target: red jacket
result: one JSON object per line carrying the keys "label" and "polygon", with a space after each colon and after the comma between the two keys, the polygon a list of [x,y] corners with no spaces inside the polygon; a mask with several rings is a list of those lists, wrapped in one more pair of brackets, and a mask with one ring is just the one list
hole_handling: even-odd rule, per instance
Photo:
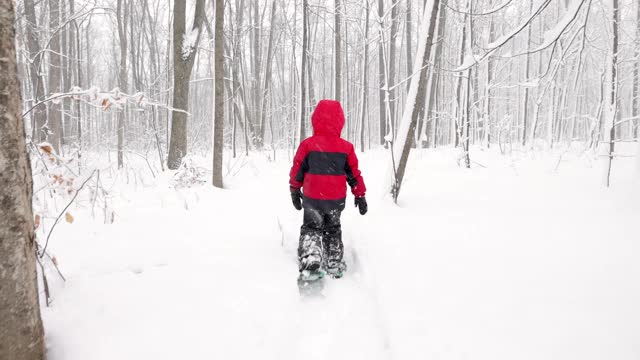
{"label": "red jacket", "polygon": [[314,134],[301,143],[296,153],[290,173],[290,186],[295,189],[303,188],[305,208],[311,208],[323,210],[344,209],[346,196],[346,184],[348,183],[354,196],[359,197],[365,196],[366,188],[361,173],[358,168],[358,160],[355,153],[353,144],[339,137],[345,122],[343,110],[339,102],[331,100],[320,100],[312,116],[312,122]]}

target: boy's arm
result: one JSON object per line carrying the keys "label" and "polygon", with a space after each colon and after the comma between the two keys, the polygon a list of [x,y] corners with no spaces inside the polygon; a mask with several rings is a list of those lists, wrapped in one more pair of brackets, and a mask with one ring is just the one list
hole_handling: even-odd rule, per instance
{"label": "boy's arm", "polygon": [[358,160],[353,146],[352,144],[347,157],[347,162],[345,168],[348,183],[351,187],[352,193],[356,198],[364,197],[366,192],[366,187],[360,171],[358,167]]}
{"label": "boy's arm", "polygon": [[307,171],[308,167],[306,164],[305,159],[308,153],[306,145],[303,141],[298,148],[295,156],[293,161],[293,165],[290,171],[290,188],[298,190],[303,186],[304,175]]}

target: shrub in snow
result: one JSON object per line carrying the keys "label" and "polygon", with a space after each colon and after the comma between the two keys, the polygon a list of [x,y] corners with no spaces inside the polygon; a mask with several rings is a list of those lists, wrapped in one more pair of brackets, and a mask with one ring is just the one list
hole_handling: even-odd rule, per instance
{"label": "shrub in snow", "polygon": [[201,185],[205,184],[207,180],[206,173],[205,169],[197,165],[193,158],[188,156],[183,159],[180,167],[174,175],[172,183],[175,187],[180,188],[186,188],[191,187],[195,185]]}

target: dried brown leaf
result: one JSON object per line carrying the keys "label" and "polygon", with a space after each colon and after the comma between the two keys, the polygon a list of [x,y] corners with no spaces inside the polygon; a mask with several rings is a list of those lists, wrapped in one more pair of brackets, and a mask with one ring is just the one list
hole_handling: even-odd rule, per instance
{"label": "dried brown leaf", "polygon": [[65,215],[65,219],[68,223],[72,224],[74,221],[74,217],[68,212],[66,212]]}
{"label": "dried brown leaf", "polygon": [[53,150],[51,146],[47,144],[42,144],[44,145],[40,145],[40,149],[47,154],[52,154]]}

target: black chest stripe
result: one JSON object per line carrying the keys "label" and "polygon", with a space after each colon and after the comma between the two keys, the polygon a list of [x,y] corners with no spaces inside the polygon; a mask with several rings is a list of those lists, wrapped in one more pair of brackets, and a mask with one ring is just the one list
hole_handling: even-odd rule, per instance
{"label": "black chest stripe", "polygon": [[[308,153],[300,169],[306,173],[320,175],[346,175],[345,168],[347,157],[347,153],[333,152],[319,152],[313,151]],[[299,172],[297,177],[305,176]]]}

